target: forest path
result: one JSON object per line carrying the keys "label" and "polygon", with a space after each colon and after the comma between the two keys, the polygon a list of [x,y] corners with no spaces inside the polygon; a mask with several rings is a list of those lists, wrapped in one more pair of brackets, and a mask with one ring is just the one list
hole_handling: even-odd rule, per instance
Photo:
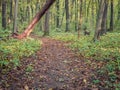
{"label": "forest path", "polygon": [[17,70],[14,70],[8,73],[12,73],[11,77],[10,77],[8,90],[10,89],[11,90],[91,90],[93,89],[89,88],[91,84],[89,81],[90,81],[92,73],[92,70],[90,66],[86,63],[84,59],[77,55],[76,53],[66,46],[66,43],[56,40],[49,38],[43,38],[39,39],[42,40],[42,46],[40,50],[34,55],[33,55],[28,58],[23,58],[22,63],[22,67],[17,68]]}

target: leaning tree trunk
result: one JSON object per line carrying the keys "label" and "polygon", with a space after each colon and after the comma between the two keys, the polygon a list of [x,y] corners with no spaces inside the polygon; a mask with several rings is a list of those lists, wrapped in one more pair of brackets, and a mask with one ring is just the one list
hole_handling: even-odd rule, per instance
{"label": "leaning tree trunk", "polygon": [[45,13],[55,1],[56,0],[48,0],[41,10],[41,11],[37,13],[31,22],[28,26],[24,31],[22,34],[18,34],[14,33],[13,36],[14,38],[21,39],[28,37],[32,31],[37,22],[40,20]]}

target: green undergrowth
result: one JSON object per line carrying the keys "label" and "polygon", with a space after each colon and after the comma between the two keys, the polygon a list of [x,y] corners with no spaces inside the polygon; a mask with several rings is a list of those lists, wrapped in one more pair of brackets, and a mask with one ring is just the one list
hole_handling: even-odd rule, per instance
{"label": "green undergrowth", "polygon": [[66,32],[67,33],[61,32],[59,32],[55,33],[55,31],[53,35],[51,35],[52,37],[53,38],[64,41],[65,42],[73,42],[77,40],[77,36],[76,33]]}
{"label": "green undergrowth", "polygon": [[20,59],[25,56],[26,57],[27,57],[33,54],[40,48],[41,44],[42,43],[38,40],[35,40],[31,38],[26,38],[28,39],[20,40],[13,39],[5,40],[0,40],[0,68],[5,68],[3,67],[12,68],[15,66],[15,67],[20,65]]}
{"label": "green undergrowth", "polygon": [[[107,76],[106,80],[107,81],[103,83],[108,87],[104,87],[107,88],[113,88],[114,86],[115,90],[119,90],[120,88],[120,76],[119,78],[120,74],[120,33],[116,32],[118,33],[109,33],[103,36],[101,36],[100,41],[94,42],[93,41],[93,36],[81,36],[79,40],[77,37],[77,36],[71,33],[61,34],[54,36],[55,39],[57,39],[67,42],[71,42],[71,44],[69,45],[73,50],[77,50],[79,53],[80,54],[86,58],[94,60],[96,60],[97,63],[101,62],[103,62],[101,63],[105,65],[101,65],[104,67],[101,67],[98,74],[101,75],[101,72],[104,73],[102,77]],[[101,80],[97,79],[98,80],[100,81]]]}

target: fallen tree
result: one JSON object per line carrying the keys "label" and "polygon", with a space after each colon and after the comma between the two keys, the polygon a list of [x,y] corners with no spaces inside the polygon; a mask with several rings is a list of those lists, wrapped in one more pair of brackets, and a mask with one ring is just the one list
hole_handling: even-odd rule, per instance
{"label": "fallen tree", "polygon": [[15,38],[19,39],[23,39],[29,36],[30,34],[33,30],[33,29],[38,21],[40,20],[45,13],[50,7],[51,5],[52,7],[52,4],[56,1],[54,0],[48,0],[44,6],[42,7],[41,11],[37,13],[31,22],[28,26],[23,32],[24,33],[19,34],[15,33],[14,32],[12,36]]}

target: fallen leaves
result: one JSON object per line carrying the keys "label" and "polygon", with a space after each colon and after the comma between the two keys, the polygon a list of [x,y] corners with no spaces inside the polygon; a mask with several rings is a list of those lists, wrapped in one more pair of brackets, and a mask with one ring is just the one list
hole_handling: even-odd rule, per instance
{"label": "fallen leaves", "polygon": [[[64,45],[65,43],[55,40],[47,38],[42,38],[42,48],[34,55],[30,57],[26,57],[21,60],[22,62],[22,64],[19,70],[14,70],[10,73],[12,76],[13,77],[18,79],[11,80],[7,80],[7,84],[9,84],[11,88],[11,83],[16,83],[14,88],[17,88],[27,90],[31,90],[37,86],[40,90],[72,90],[77,89],[75,90],[80,90],[84,87],[88,87],[90,83],[89,82],[89,78],[91,77],[91,73],[93,72],[90,72],[92,65],[91,66],[85,63],[84,59],[80,59],[83,58],[79,56],[74,52]],[[26,71],[26,69],[29,73],[27,75]],[[6,89],[9,90],[9,89],[10,88]],[[7,75],[9,76],[9,74]]]}

